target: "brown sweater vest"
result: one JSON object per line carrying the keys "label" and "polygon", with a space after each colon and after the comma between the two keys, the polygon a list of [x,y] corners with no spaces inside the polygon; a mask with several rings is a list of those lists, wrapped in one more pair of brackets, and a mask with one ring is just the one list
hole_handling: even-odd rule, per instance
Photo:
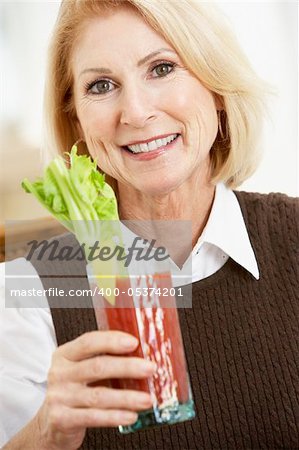
{"label": "brown sweater vest", "polygon": [[[258,281],[248,272],[231,259],[214,275],[193,284],[193,305],[191,309],[180,309],[179,314],[187,361],[196,408],[196,418],[191,421],[171,426],[166,426],[122,436],[117,429],[89,429],[81,448],[85,450],[115,450],[226,449],[230,450],[253,449],[299,449],[298,414],[298,326],[298,283],[297,270],[298,230],[296,220],[298,201],[281,194],[268,195],[236,192],[259,267],[261,277]],[[97,329],[90,299],[86,299],[87,308],[75,309],[51,308],[58,344],[62,344],[89,330]],[[88,288],[84,263],[77,262],[82,278],[72,281],[82,288]],[[42,261],[31,260],[39,273],[47,273]],[[42,279],[45,288],[53,286],[52,280],[46,277]],[[50,306],[58,306],[61,299],[50,298]],[[71,272],[67,263],[63,265],[64,276]]]}

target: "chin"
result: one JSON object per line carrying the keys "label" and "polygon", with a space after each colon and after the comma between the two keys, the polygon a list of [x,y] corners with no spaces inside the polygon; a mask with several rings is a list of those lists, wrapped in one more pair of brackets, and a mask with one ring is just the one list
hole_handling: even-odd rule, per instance
{"label": "chin", "polygon": [[161,176],[154,179],[156,180],[151,180],[147,183],[143,182],[139,189],[143,194],[151,196],[160,196],[167,195],[176,190],[182,184],[182,180],[173,179],[169,176],[165,177]]}

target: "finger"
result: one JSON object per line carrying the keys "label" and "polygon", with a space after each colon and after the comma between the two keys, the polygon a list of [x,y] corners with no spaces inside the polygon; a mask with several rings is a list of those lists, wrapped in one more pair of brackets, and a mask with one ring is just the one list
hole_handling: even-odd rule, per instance
{"label": "finger", "polygon": [[64,433],[76,432],[82,428],[93,427],[115,427],[121,425],[127,425],[135,423],[138,417],[137,413],[131,411],[110,409],[106,410],[98,409],[91,409],[79,408],[73,409],[66,407],[58,407],[52,408],[48,416],[49,424],[55,429]]}
{"label": "finger", "polygon": [[152,407],[152,401],[149,393],[135,390],[115,389],[104,387],[90,388],[92,387],[84,387],[78,388],[78,385],[75,384],[63,390],[52,391],[47,397],[48,404],[52,406],[64,404],[69,407],[75,408],[83,408],[114,409],[118,409],[135,411],[144,410]]}
{"label": "finger", "polygon": [[147,378],[152,376],[156,369],[156,364],[143,358],[114,356],[106,355],[102,355],[74,363],[69,363],[65,365],[61,366],[58,365],[49,372],[49,383],[75,382],[87,384],[98,380],[102,380],[114,378],[134,378],[132,379]]}
{"label": "finger", "polygon": [[97,331],[85,333],[74,340],[67,343],[59,347],[58,352],[59,354],[72,361],[79,361],[95,355],[104,353],[119,354],[126,353],[134,350],[138,345],[138,339],[130,334],[119,331]]}

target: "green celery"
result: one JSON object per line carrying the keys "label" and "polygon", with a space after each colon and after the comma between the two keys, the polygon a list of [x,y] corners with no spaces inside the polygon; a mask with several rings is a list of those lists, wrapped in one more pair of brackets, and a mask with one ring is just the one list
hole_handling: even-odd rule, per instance
{"label": "green celery", "polygon": [[[116,235],[122,243],[122,237],[119,220],[116,196],[112,188],[105,181],[105,176],[98,171],[96,161],[92,162],[90,157],[86,155],[78,155],[76,144],[68,155],[70,160],[69,169],[61,156],[56,157],[45,170],[44,177],[33,182],[25,178],[21,184],[25,191],[34,195],[37,199],[59,222],[75,235],[80,244],[92,241],[100,240],[102,246],[109,246],[112,250],[115,244],[113,239]],[[128,272],[115,261],[104,262],[99,259],[91,263],[99,284],[105,291],[109,286],[113,292],[115,285],[115,277],[111,277],[116,267],[123,274]],[[104,227],[98,227],[100,221],[116,221]],[[116,300],[112,294],[107,300],[114,305]],[[110,275],[106,279],[105,275]]]}

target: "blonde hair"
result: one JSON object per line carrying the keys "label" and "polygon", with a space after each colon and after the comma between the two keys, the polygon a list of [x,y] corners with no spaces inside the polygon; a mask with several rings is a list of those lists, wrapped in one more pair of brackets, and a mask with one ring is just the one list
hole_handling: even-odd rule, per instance
{"label": "blonde hair", "polygon": [[[213,5],[191,0],[70,0],[63,0],[53,34],[49,54],[48,74],[45,92],[45,116],[48,130],[47,141],[48,145],[60,153],[68,151],[79,136],[75,123],[75,113],[72,98],[72,88],[73,80],[70,65],[70,57],[76,42],[88,19],[108,13],[115,8],[125,5],[135,9],[153,29],[157,31],[176,51],[186,66],[202,83],[206,87],[220,99],[223,109],[218,115],[219,127],[217,137],[210,151],[212,182],[222,181],[232,188],[236,188],[256,170],[260,154],[258,144],[264,112],[264,95],[269,86],[256,75],[231,31],[224,15],[219,13]],[[108,182],[115,184],[108,177]],[[82,151],[87,152],[86,146]]]}

